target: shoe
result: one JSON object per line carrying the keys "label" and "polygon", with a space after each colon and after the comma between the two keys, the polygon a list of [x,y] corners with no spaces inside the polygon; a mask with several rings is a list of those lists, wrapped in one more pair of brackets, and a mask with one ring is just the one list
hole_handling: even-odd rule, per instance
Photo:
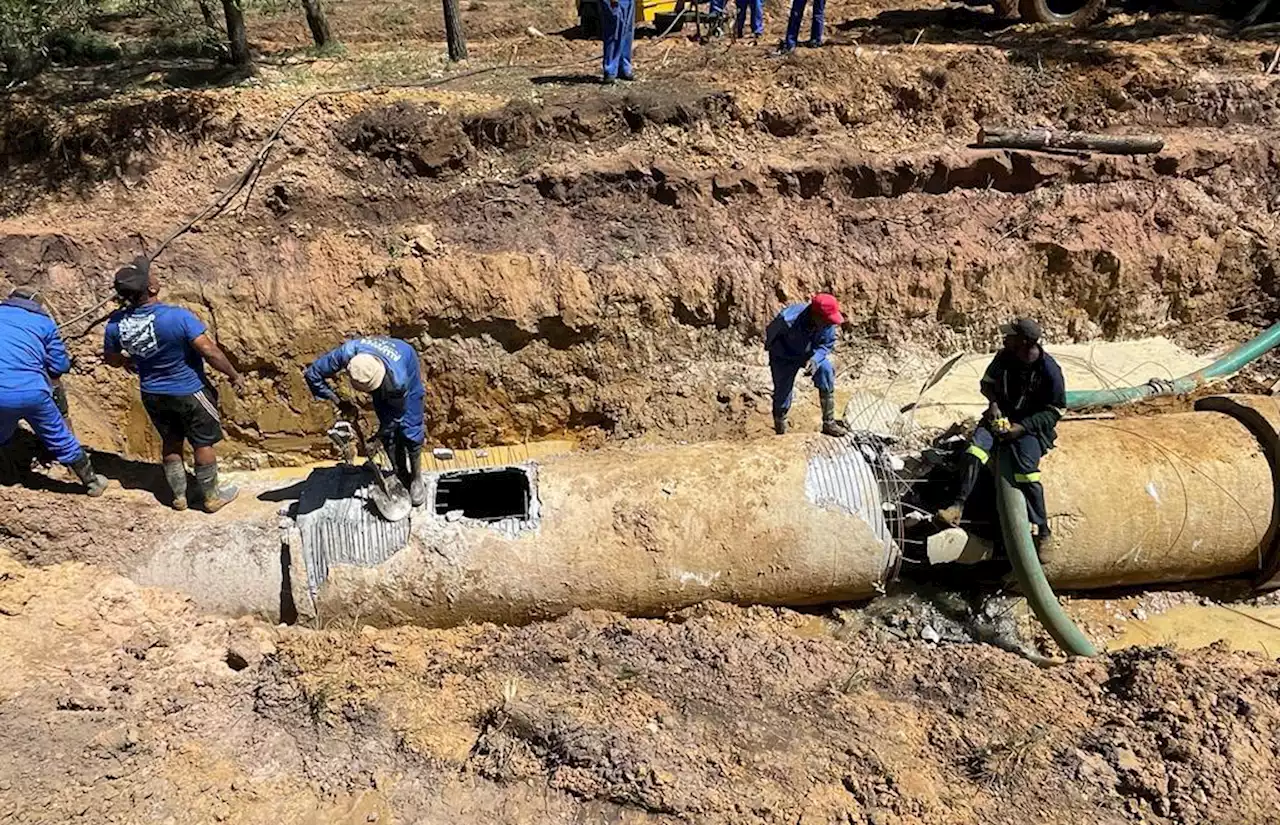
{"label": "shoe", "polygon": [[823,46],[823,41],[811,39],[799,43],[799,46],[805,48],[819,48]]}
{"label": "shoe", "polygon": [[621,73],[618,78],[623,81],[632,82],[636,80],[635,74],[632,72],[627,73]]}
{"label": "shoe", "polygon": [[616,85],[617,81],[616,77],[606,76],[602,76],[601,85],[606,86],[611,86]]}
{"label": "shoe", "polygon": [[951,527],[959,527],[961,523],[964,507],[963,503],[957,503],[938,511],[935,515],[939,521]]}
{"label": "shoe", "polygon": [[1039,527],[1036,534],[1033,538],[1033,542],[1038,556],[1043,560],[1044,555],[1054,549],[1054,540],[1052,532],[1046,527]]}
{"label": "shoe", "polygon": [[220,486],[218,479],[218,466],[216,462],[206,465],[196,465],[195,470],[196,479],[202,494],[202,509],[208,513],[216,513],[234,500],[238,495],[238,489],[234,486]]}
{"label": "shoe", "polygon": [[94,470],[90,459],[87,453],[82,453],[81,457],[69,466],[81,482],[85,485],[87,494],[91,497],[99,497],[103,495],[108,485],[107,477],[97,474]]}
{"label": "shoe", "polygon": [[414,507],[421,507],[426,503],[427,499],[426,487],[421,477],[416,477],[409,486],[409,491],[411,502]]}
{"label": "shoe", "polygon": [[781,58],[793,54],[796,47],[793,45],[789,45],[784,42],[778,45],[774,50],[770,52],[769,57],[776,58]]}
{"label": "shoe", "polygon": [[820,392],[819,395],[823,421],[821,430],[823,434],[835,437],[843,437],[850,434],[850,430],[844,422],[835,417],[835,397],[833,392]]}
{"label": "shoe", "polygon": [[774,422],[774,430],[776,435],[786,435],[788,428],[786,415],[780,416],[775,415],[773,420]]}

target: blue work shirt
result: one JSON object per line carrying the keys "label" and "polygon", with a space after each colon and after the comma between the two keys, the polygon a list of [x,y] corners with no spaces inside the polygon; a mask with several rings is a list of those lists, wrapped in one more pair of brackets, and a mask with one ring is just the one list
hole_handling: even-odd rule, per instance
{"label": "blue work shirt", "polygon": [[20,298],[10,298],[0,303],[0,392],[10,393],[51,392],[50,379],[60,377],[71,370],[71,362],[54,322],[38,303]]}
{"label": "blue work shirt", "polygon": [[809,311],[809,302],[790,305],[781,311],[769,325],[766,331],[765,346],[771,357],[797,361],[812,361],[816,366],[825,361],[836,346],[836,326],[818,320],[811,324],[812,315]]}
{"label": "blue work shirt", "polygon": [[424,420],[424,407],[425,389],[422,382],[417,351],[405,341],[388,337],[368,337],[349,340],[321,356],[305,370],[304,377],[311,392],[317,398],[337,403],[340,398],[327,381],[342,371],[357,354],[366,353],[379,358],[388,369],[382,385],[372,393],[374,409],[384,429],[398,432],[408,439],[420,443],[425,439]]}
{"label": "blue work shirt", "polygon": [[207,382],[203,358],[193,345],[193,341],[208,330],[203,322],[187,309],[162,303],[154,303],[141,306],[125,308],[112,313],[105,330],[104,349],[109,354],[124,354],[130,357],[138,372],[142,392],[160,395],[178,396],[192,394],[202,390]]}

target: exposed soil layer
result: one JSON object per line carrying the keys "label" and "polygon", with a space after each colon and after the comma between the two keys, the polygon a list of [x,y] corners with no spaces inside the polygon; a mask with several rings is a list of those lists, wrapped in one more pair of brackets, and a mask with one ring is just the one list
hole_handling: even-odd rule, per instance
{"label": "exposed soil layer", "polygon": [[1140,648],[1045,670],[991,647],[898,642],[869,625],[780,611],[707,606],[658,622],[587,613],[524,628],[473,627],[455,630],[278,629],[199,616],[179,599],[75,563],[33,569],[5,560],[0,563],[0,724],[7,746],[0,760],[0,813],[7,821],[180,822],[582,822],[948,823],[961,822],[1266,822],[1279,804],[1274,736],[1280,715],[1275,662],[1214,648],[1186,653]]}

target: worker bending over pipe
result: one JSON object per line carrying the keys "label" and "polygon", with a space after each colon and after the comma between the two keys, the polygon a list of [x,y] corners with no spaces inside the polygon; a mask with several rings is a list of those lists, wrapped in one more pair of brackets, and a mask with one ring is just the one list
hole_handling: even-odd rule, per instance
{"label": "worker bending over pipe", "polygon": [[835,373],[831,357],[836,345],[836,332],[843,319],[837,299],[829,294],[816,294],[810,302],[793,304],[783,309],[767,327],[765,344],[773,381],[773,416],[775,432],[780,435],[787,433],[787,417],[792,400],[795,377],[802,369],[813,381],[819,392],[822,414],[822,433],[838,437],[848,435],[849,431],[843,422],[836,419],[834,391]]}
{"label": "worker bending over pipe", "polygon": [[359,416],[355,404],[341,399],[328,381],[345,368],[352,389],[371,395],[380,427],[377,437],[382,441],[399,479],[409,490],[413,506],[422,506],[426,500],[426,488],[421,476],[421,454],[425,438],[424,411],[425,392],[416,351],[405,341],[387,337],[369,337],[349,340],[322,356],[305,369],[304,378],[314,397],[335,403],[342,417],[353,421]]}
{"label": "worker bending over pipe", "polygon": [[65,415],[65,395],[61,405],[56,400],[55,388],[61,389],[57,379],[71,370],[71,361],[52,318],[37,300],[35,291],[17,288],[0,305],[0,447],[12,439],[20,420],[26,420],[39,439],[56,460],[71,469],[85,486],[89,496],[101,496],[107,487],[107,479],[95,473],[90,459],[68,425]]}
{"label": "worker bending over pipe", "polygon": [[988,366],[980,382],[980,391],[989,403],[964,456],[964,473],[955,502],[937,513],[939,520],[952,526],[959,526],[966,502],[976,485],[984,465],[989,466],[997,440],[1008,445],[1013,462],[1013,481],[1026,498],[1029,519],[1036,528],[1037,549],[1044,550],[1050,538],[1043,487],[1040,480],[1040,460],[1056,441],[1056,424],[1064,413],[1066,390],[1063,374],[1058,364],[1041,346],[1042,329],[1033,319],[1019,318],[1001,328],[1004,338],[1003,346]]}

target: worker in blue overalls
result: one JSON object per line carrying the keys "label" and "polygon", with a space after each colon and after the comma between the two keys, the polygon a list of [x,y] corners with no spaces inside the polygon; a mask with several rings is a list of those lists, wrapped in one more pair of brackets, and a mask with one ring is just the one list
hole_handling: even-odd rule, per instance
{"label": "worker in blue overalls", "polygon": [[937,513],[940,521],[952,526],[960,525],[966,501],[977,484],[983,467],[989,465],[997,442],[1008,445],[1013,460],[1014,482],[1025,494],[1029,519],[1036,528],[1036,544],[1042,550],[1051,536],[1039,466],[1042,457],[1056,442],[1056,424],[1065,412],[1066,392],[1064,376],[1058,364],[1042,347],[1042,329],[1033,319],[1020,318],[1000,328],[1004,336],[1003,346],[986,369],[980,383],[981,392],[989,404],[964,455],[964,473],[955,503]]}
{"label": "worker in blue overalls", "polygon": [[85,486],[89,496],[101,496],[107,487],[107,479],[95,473],[90,458],[72,432],[65,417],[65,400],[60,404],[55,399],[55,388],[60,391],[58,380],[71,369],[71,361],[54,322],[31,290],[19,288],[0,304],[0,447],[12,439],[20,420],[25,420],[56,460],[71,469]]}
{"label": "worker in blue overalls", "polygon": [[783,309],[768,326],[765,341],[773,382],[773,416],[775,431],[779,436],[787,432],[787,417],[791,403],[796,375],[803,369],[818,389],[822,413],[822,433],[838,437],[848,435],[849,429],[835,417],[835,371],[831,357],[836,345],[836,332],[843,319],[837,299],[829,294],[816,294],[810,302],[793,304]]}
{"label": "worker in blue overalls", "polygon": [[380,429],[378,434],[390,457],[397,476],[408,489],[414,506],[420,506],[426,502],[426,491],[421,475],[421,454],[425,438],[424,405],[425,392],[417,352],[405,341],[388,337],[367,337],[347,341],[319,358],[306,369],[304,376],[309,389],[315,397],[335,403],[345,418],[354,420],[359,413],[354,404],[342,401],[327,381],[345,368],[351,386],[359,392],[371,394]]}
{"label": "worker in blue overalls", "polygon": [[603,61],[602,82],[606,85],[611,85],[619,78],[626,81],[635,80],[632,62],[632,50],[635,21],[635,0],[598,0],[601,13],[601,30],[603,42]]}
{"label": "worker in blue overalls", "polygon": [[786,33],[784,39],[777,50],[777,54],[788,54],[794,51],[798,45],[815,48],[820,47],[824,41],[825,0],[812,0],[812,9],[810,39],[802,43],[797,44],[805,10],[808,0],[792,0]]}

